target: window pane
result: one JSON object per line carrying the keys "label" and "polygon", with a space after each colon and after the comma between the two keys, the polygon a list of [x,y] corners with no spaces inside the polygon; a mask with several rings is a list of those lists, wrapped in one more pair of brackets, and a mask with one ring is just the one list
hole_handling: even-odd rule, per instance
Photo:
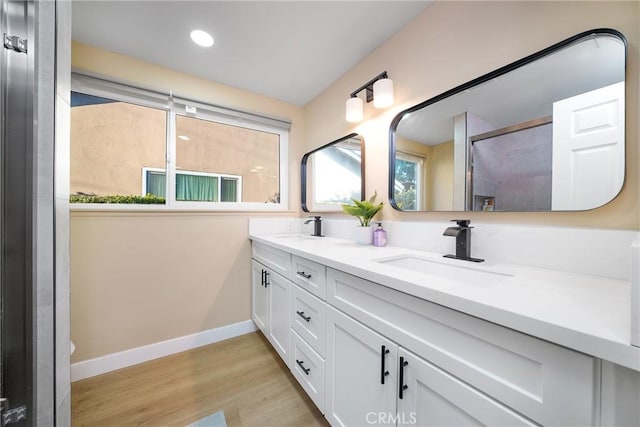
{"label": "window pane", "polygon": [[222,178],[221,187],[221,202],[237,202],[237,183],[238,183],[237,179]]}
{"label": "window pane", "polygon": [[[279,135],[190,117],[178,116],[176,126],[176,166],[178,170],[187,170],[219,175],[231,175],[239,177],[242,182],[241,186],[236,182],[221,180],[221,201],[258,202],[272,202],[279,199],[280,184],[279,175]],[[235,185],[235,190],[230,189]]]}
{"label": "window pane", "polygon": [[146,179],[147,179],[147,183],[146,190],[145,194],[152,194],[157,196],[164,197],[165,195],[166,181],[166,176],[164,172],[154,172],[148,171]]}
{"label": "window pane", "polygon": [[216,177],[193,175],[177,173],[176,178],[176,200],[185,201],[218,201],[218,178]]}
{"label": "window pane", "polygon": [[400,159],[396,159],[395,176],[395,182],[394,199],[398,207],[404,210],[417,210],[417,191],[418,163]]}
{"label": "window pane", "polygon": [[[124,198],[124,203],[145,203],[142,199],[152,184],[150,193],[165,198],[164,181],[151,174],[146,173],[145,168],[165,169],[166,124],[167,116],[166,111],[93,96],[72,91],[71,104],[71,195],[78,194],[99,196],[97,201],[105,201],[105,196],[125,195],[134,197]],[[151,182],[143,189],[143,180],[151,177]]]}

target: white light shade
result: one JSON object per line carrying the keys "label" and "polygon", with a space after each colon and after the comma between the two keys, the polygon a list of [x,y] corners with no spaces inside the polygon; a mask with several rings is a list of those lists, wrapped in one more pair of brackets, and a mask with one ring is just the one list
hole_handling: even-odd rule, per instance
{"label": "white light shade", "polygon": [[200,30],[193,30],[190,34],[192,41],[200,46],[205,47],[209,47],[214,44],[214,40],[212,36],[208,33],[204,31]]}
{"label": "white light shade", "polygon": [[392,105],[394,101],[393,85],[393,81],[387,78],[376,80],[376,82],[373,85],[373,103],[376,108],[384,108]]}
{"label": "white light shade", "polygon": [[346,120],[349,122],[360,122],[363,118],[363,99],[356,97],[350,97],[346,102]]}

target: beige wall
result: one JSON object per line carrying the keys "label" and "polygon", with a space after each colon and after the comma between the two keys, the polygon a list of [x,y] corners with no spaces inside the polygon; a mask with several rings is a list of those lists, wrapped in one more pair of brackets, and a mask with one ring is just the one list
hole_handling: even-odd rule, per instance
{"label": "beige wall", "polygon": [[247,236],[247,215],[128,213],[86,213],[74,212],[71,219],[71,316],[72,338],[77,347],[73,360],[78,361],[190,334],[215,327],[249,319],[251,249]]}
{"label": "beige wall", "polygon": [[[640,219],[639,154],[638,109],[639,80],[638,53],[640,28],[638,2],[519,2],[451,2],[434,2],[424,12],[353,68],[305,107],[305,152],[353,131],[362,134],[366,144],[366,178],[367,196],[377,190],[378,194],[387,194],[388,158],[388,129],[393,117],[402,110],[582,31],[603,27],[618,28],[628,39],[626,154],[626,181],[621,193],[614,201],[598,209],[583,212],[519,213],[491,213],[469,212],[464,215],[475,222],[541,224],[638,230]],[[350,92],[383,70],[387,70],[394,82],[395,106],[381,113],[369,104],[365,105],[365,121],[355,126],[344,120],[344,103]],[[386,220],[437,221],[447,220],[459,215],[445,212],[407,213],[397,212],[387,205],[380,216]]]}
{"label": "beige wall", "polygon": [[435,210],[450,209],[453,203],[454,162],[454,142],[450,141],[433,146],[432,147],[431,155],[428,167],[428,171],[429,175],[427,179],[430,208]]}
{"label": "beige wall", "polygon": [[300,202],[299,161],[302,156],[303,116],[302,108],[244,91],[173,71],[127,57],[73,42],[72,49],[72,67],[151,89],[171,91],[180,96],[237,109],[290,119],[294,122],[289,136],[290,211],[276,214],[258,213],[231,213],[223,214],[199,212],[166,213],[132,212],[72,212],[70,225],[71,277],[71,335],[77,347],[71,362],[77,362],[250,319],[250,245],[248,239],[248,217],[261,215],[294,216],[298,215]]}

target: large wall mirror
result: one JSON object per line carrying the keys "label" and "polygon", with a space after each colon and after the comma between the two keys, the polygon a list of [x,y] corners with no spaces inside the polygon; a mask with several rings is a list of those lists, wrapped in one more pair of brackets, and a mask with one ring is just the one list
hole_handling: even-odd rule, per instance
{"label": "large wall mirror", "polygon": [[303,211],[308,212],[339,211],[341,203],[348,203],[351,198],[361,200],[364,193],[364,143],[362,137],[357,134],[352,133],[305,154],[302,159],[301,166],[301,175],[302,189],[301,198]]}
{"label": "large wall mirror", "polygon": [[390,131],[390,159],[389,198],[396,209],[410,211],[564,211],[593,209],[611,201],[623,186],[625,161],[625,88],[626,42],[624,36],[615,30],[600,29],[582,33],[403,111],[394,118]]}

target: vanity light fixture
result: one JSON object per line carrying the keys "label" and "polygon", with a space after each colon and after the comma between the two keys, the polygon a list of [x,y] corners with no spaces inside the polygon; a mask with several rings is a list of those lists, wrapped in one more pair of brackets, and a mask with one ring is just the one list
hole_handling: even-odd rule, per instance
{"label": "vanity light fixture", "polygon": [[204,31],[200,30],[193,30],[190,34],[192,41],[198,45],[204,47],[210,47],[214,44],[214,40],[212,36],[208,33]]}
{"label": "vanity light fixture", "polygon": [[346,102],[346,120],[349,122],[360,122],[363,118],[364,103],[362,99],[356,95],[363,90],[366,90],[366,102],[372,102],[376,108],[384,108],[392,105],[394,100],[393,87],[393,81],[389,79],[386,71],[384,71],[360,87],[350,94],[350,98]]}

